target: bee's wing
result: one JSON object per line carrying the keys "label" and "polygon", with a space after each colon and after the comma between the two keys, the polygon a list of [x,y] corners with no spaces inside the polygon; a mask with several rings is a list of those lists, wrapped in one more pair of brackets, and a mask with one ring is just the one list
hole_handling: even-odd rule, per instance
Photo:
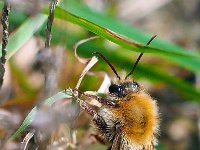
{"label": "bee's wing", "polygon": [[121,144],[121,134],[119,133],[118,132],[115,136],[114,140],[112,144],[111,150],[120,150]]}

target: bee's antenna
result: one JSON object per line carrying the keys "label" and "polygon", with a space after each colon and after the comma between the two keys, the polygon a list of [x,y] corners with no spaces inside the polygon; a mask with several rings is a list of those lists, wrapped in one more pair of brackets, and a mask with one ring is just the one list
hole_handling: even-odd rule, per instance
{"label": "bee's antenna", "polygon": [[[136,67],[144,53],[142,52],[137,59],[132,68],[132,69],[129,74],[126,74],[128,75],[124,78],[126,79],[132,74],[133,74],[134,71]],[[148,46],[153,40],[157,35],[153,35],[155,36],[151,37],[151,39],[149,40],[145,46]]]}
{"label": "bee's antenna", "polygon": [[99,55],[110,67],[120,81],[120,77],[117,72],[113,66],[105,57],[106,56],[102,56],[104,55],[99,52],[93,52],[93,55]]}

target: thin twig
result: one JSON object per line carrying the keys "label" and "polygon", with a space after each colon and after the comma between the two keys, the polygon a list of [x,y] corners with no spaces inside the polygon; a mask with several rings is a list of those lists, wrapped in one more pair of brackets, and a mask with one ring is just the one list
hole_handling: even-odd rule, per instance
{"label": "thin twig", "polygon": [[5,0],[3,10],[2,17],[1,21],[3,29],[2,42],[2,55],[0,65],[0,89],[2,86],[3,82],[3,78],[5,71],[4,64],[5,66],[6,61],[7,47],[6,49],[8,42],[9,33],[8,31],[9,23],[8,18],[9,20],[10,7],[10,3],[6,1]]}
{"label": "thin twig", "polygon": [[3,29],[2,44],[2,55],[1,60],[2,64],[5,64],[6,60],[7,49],[6,48],[8,43],[9,31],[8,33],[9,21],[8,21],[10,10],[10,4],[7,2],[5,2],[4,5],[2,18],[1,20]]}
{"label": "thin twig", "polygon": [[49,48],[50,47],[51,37],[51,33],[52,25],[54,18],[54,12],[57,2],[57,0],[52,0],[49,7],[49,12],[47,24],[46,31],[46,37],[45,48]]}
{"label": "thin twig", "polygon": [[[49,11],[47,23],[46,30],[46,37],[44,53],[49,54],[49,57],[46,58],[46,62],[43,64],[46,69],[45,68],[44,75],[45,80],[44,87],[44,92],[45,96],[50,96],[55,89],[53,88],[57,86],[54,86],[52,88],[52,85],[56,85],[56,77],[55,79],[56,69],[54,64],[53,66],[55,60],[54,56],[52,54],[52,50],[50,48],[51,38],[52,34],[51,36],[52,25],[54,20],[54,13],[57,2],[57,0],[51,0],[49,7]],[[46,67],[45,65],[46,63]],[[52,78],[53,77],[55,78]]]}

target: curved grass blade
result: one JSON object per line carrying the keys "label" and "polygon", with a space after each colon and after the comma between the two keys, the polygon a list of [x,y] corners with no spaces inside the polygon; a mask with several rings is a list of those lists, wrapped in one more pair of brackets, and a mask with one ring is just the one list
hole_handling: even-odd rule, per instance
{"label": "curved grass blade", "polygon": [[[117,44],[121,46],[129,49],[135,51],[139,51],[150,52],[159,56],[169,61],[177,64],[185,68],[193,71],[200,74],[200,68],[199,70],[200,62],[200,56],[176,45],[165,41],[160,40],[157,38],[153,41],[150,47],[142,47],[142,49],[138,49],[143,45],[136,42],[136,40],[141,43],[145,43],[150,39],[150,35],[145,34],[134,28],[124,24],[112,18],[106,17],[106,16],[92,11],[87,8],[73,2],[67,3],[64,2],[58,6],[55,12],[55,17],[59,18],[63,20],[68,21],[83,27],[88,30]],[[128,40],[122,36],[127,37],[133,41]],[[117,34],[113,33],[116,32]]]}
{"label": "curved grass blade", "polygon": [[[30,112],[25,119],[19,128],[14,133],[9,139],[9,140],[13,140],[23,131],[30,125],[33,120],[35,115],[37,111],[37,106],[35,106]],[[46,106],[50,106],[56,102],[65,98],[70,98],[71,96],[71,92],[70,90],[67,90],[59,92],[58,93],[51,97],[45,100],[44,103]]]}
{"label": "curved grass blade", "polygon": [[[99,35],[100,36],[105,38],[109,40],[126,48],[131,49],[136,51],[140,51],[136,48],[143,46],[143,44],[147,41],[153,36],[149,34],[146,34],[140,32],[140,31],[118,21],[114,19],[101,14],[99,14],[89,9],[89,8],[79,4],[76,2],[70,0],[66,0],[61,3],[57,8],[56,12],[55,13],[55,17],[66,20],[79,25]],[[153,47],[146,47],[141,51],[149,52],[171,54],[177,55],[188,56],[192,56],[196,57],[194,53],[186,51],[186,50],[176,45],[170,44],[166,42],[164,42],[156,38],[152,44],[150,45]],[[142,44],[138,44],[140,43],[144,43]],[[137,42],[134,41],[139,41]]]}

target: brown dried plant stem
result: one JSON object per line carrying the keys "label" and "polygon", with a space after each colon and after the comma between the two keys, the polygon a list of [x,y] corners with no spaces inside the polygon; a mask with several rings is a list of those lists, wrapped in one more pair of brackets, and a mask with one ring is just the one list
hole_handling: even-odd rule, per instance
{"label": "brown dried plant stem", "polygon": [[56,75],[56,73],[57,69],[56,69],[53,61],[56,61],[54,57],[53,59],[52,51],[50,47],[51,39],[51,34],[52,26],[54,19],[54,13],[57,2],[57,0],[51,0],[49,8],[49,12],[48,17],[46,29],[46,33],[45,50],[44,48],[45,53],[49,53],[50,55],[51,56],[46,59],[47,63],[50,63],[49,67],[46,68],[44,72],[45,81],[44,86],[44,92],[45,96],[51,96],[51,95],[55,90],[55,88],[57,84],[56,82],[57,78],[51,78]]}
{"label": "brown dried plant stem", "polygon": [[57,0],[52,0],[49,8],[49,12],[47,25],[46,30],[46,38],[45,47],[48,48],[50,47],[51,37],[51,33],[52,25],[54,18],[54,12],[57,2]]}
{"label": "brown dried plant stem", "polygon": [[[42,71],[43,72],[45,81],[44,82],[44,88],[43,86],[44,92],[44,97],[48,97],[52,96],[53,92],[54,92],[57,85],[57,65],[56,60],[57,60],[56,56],[54,56],[50,47],[51,39],[51,34],[52,26],[54,19],[54,12],[57,2],[57,0],[51,0],[49,7],[49,11],[46,29],[46,35],[45,46],[43,50],[41,52],[41,56],[43,56],[40,61],[41,61]],[[36,137],[41,133],[32,129],[25,137],[21,146],[21,150],[23,150],[27,149],[30,139],[34,136]],[[38,145],[40,148],[41,149],[46,149],[49,138],[41,140],[38,138],[36,140],[34,144]],[[40,105],[40,100],[39,103]]]}
{"label": "brown dried plant stem", "polygon": [[3,29],[2,42],[2,55],[0,65],[0,88],[2,87],[4,74],[5,72],[5,68],[4,66],[6,62],[7,47],[9,34],[8,30],[9,26],[9,20],[8,22],[10,10],[10,3],[5,1],[4,4],[2,15],[2,17],[1,21]]}

